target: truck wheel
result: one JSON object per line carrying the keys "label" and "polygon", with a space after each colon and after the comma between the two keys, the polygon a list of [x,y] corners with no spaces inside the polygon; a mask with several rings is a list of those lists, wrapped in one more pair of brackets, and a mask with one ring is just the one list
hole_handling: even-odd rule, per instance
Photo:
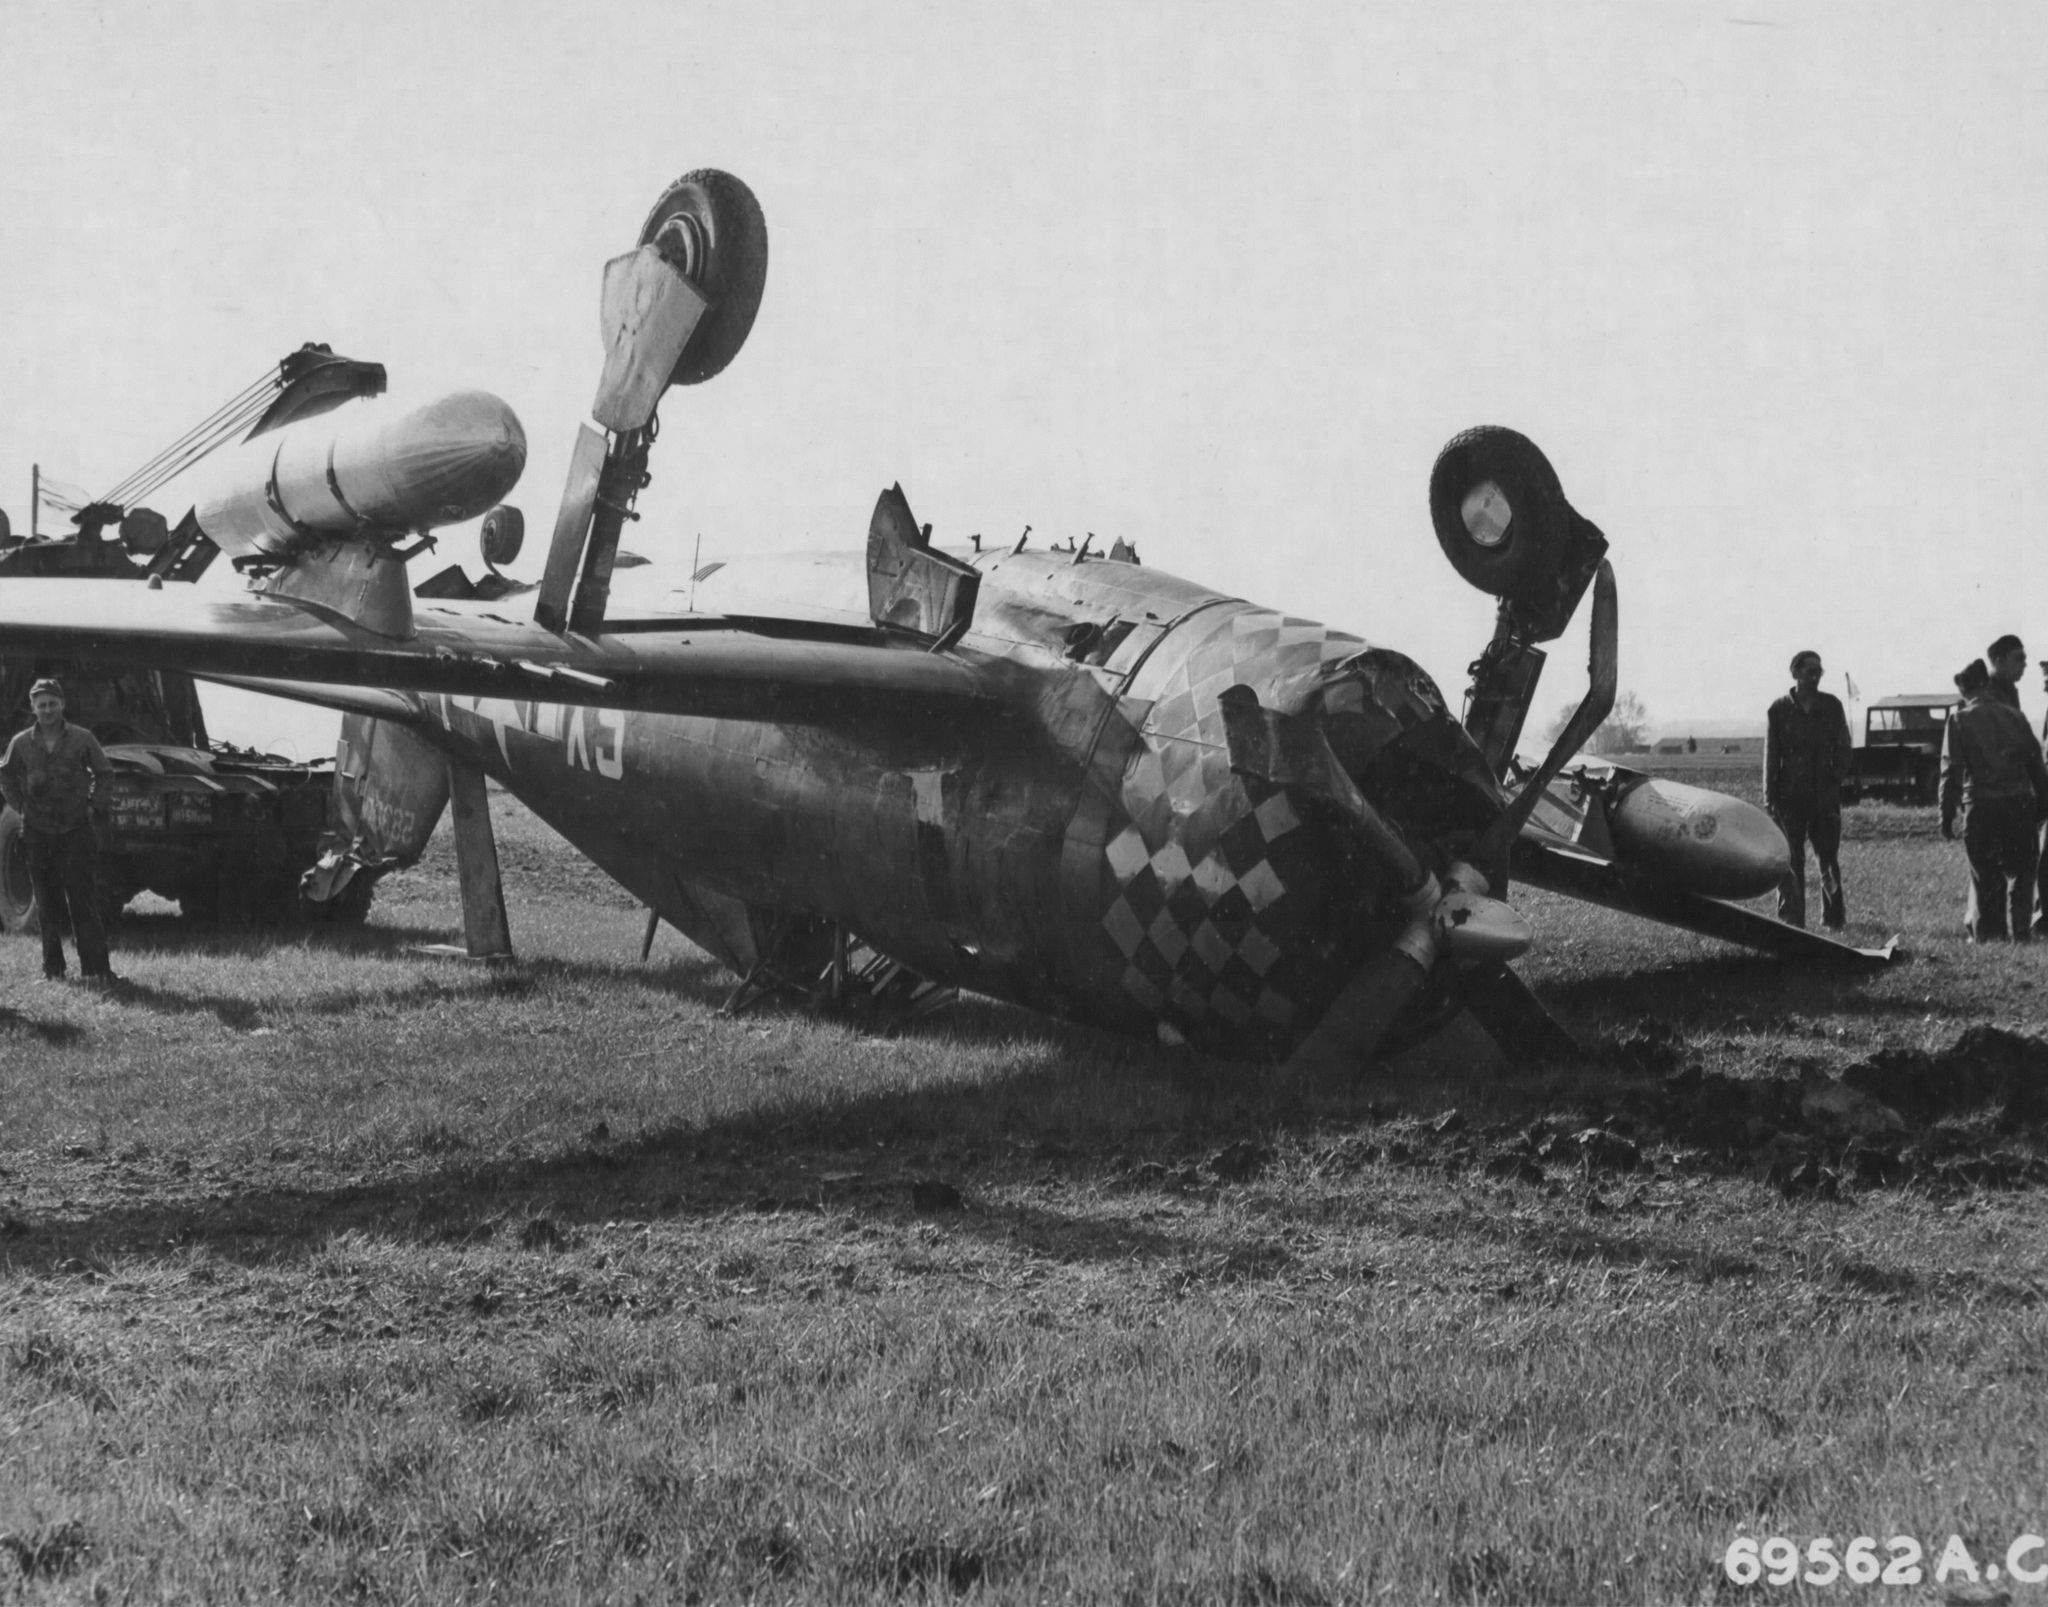
{"label": "truck wheel", "polygon": [[27,934],[39,932],[33,889],[29,874],[23,822],[17,811],[10,807],[0,810],[0,930]]}
{"label": "truck wheel", "polygon": [[117,887],[104,887],[100,889],[99,905],[103,926],[110,932],[114,927],[135,894]]}

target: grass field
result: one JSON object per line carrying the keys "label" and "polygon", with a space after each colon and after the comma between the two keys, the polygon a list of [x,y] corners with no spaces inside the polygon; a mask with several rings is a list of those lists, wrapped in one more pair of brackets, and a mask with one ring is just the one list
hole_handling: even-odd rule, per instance
{"label": "grass field", "polygon": [[[0,939],[0,1599],[391,1601],[1028,1600],[1281,1603],[1408,1601],[2048,1600],[2048,1588],[1933,1571],[1952,1535],[1984,1566],[2048,1524],[2045,948],[1978,951],[1961,944],[1962,858],[1923,811],[1853,809],[1845,861],[1856,939],[1901,938],[1908,958],[1876,977],[1818,976],[1533,892],[1516,895],[1541,935],[1523,970],[1588,1047],[1572,1064],[1512,1068],[1460,1027],[1347,1087],[1282,1090],[1260,1075],[971,1001],[893,1040],[784,1012],[721,1016],[728,979],[666,931],[643,966],[639,911],[513,804],[497,801],[519,963],[496,971],[414,954],[459,925],[448,846],[386,886],[366,932],[278,944],[196,936],[167,913],[132,913],[117,935],[118,992],[39,984],[34,944]],[[1864,1536],[1926,1547],[1918,1586],[1734,1585],[1721,1570],[1731,1540]]]}

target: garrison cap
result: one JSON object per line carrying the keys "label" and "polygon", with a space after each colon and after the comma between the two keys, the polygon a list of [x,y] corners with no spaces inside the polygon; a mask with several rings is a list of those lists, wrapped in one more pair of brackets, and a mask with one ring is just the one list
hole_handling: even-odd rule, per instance
{"label": "garrison cap", "polygon": [[1954,677],[1954,683],[1965,696],[1972,696],[1984,690],[1989,680],[1989,673],[1983,659],[1973,661]]}
{"label": "garrison cap", "polygon": [[2007,633],[1992,642],[1986,652],[1986,659],[1994,660],[2023,647],[2022,639],[2015,634]]}
{"label": "garrison cap", "polygon": [[40,696],[53,696],[62,701],[65,695],[61,682],[53,678],[42,678],[34,682],[30,689],[29,695],[31,699]]}

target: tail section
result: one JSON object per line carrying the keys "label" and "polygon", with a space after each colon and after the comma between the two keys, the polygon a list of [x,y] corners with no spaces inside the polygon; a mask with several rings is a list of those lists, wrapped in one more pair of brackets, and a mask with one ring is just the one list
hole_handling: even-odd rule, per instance
{"label": "tail section", "polygon": [[367,912],[371,887],[386,872],[417,862],[450,799],[450,774],[447,758],[406,726],[352,711],[344,716],[335,770],[336,830],[301,886],[306,901],[346,917]]}

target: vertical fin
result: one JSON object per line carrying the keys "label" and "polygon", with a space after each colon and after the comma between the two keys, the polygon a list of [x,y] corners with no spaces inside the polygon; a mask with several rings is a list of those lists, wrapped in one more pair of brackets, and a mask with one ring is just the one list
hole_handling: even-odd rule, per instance
{"label": "vertical fin", "polygon": [[928,532],[917,525],[899,484],[880,495],[872,517],[867,548],[867,572],[871,617],[877,625],[926,638],[940,645],[949,645],[963,635],[972,621],[980,576],[974,566],[931,549]]}

